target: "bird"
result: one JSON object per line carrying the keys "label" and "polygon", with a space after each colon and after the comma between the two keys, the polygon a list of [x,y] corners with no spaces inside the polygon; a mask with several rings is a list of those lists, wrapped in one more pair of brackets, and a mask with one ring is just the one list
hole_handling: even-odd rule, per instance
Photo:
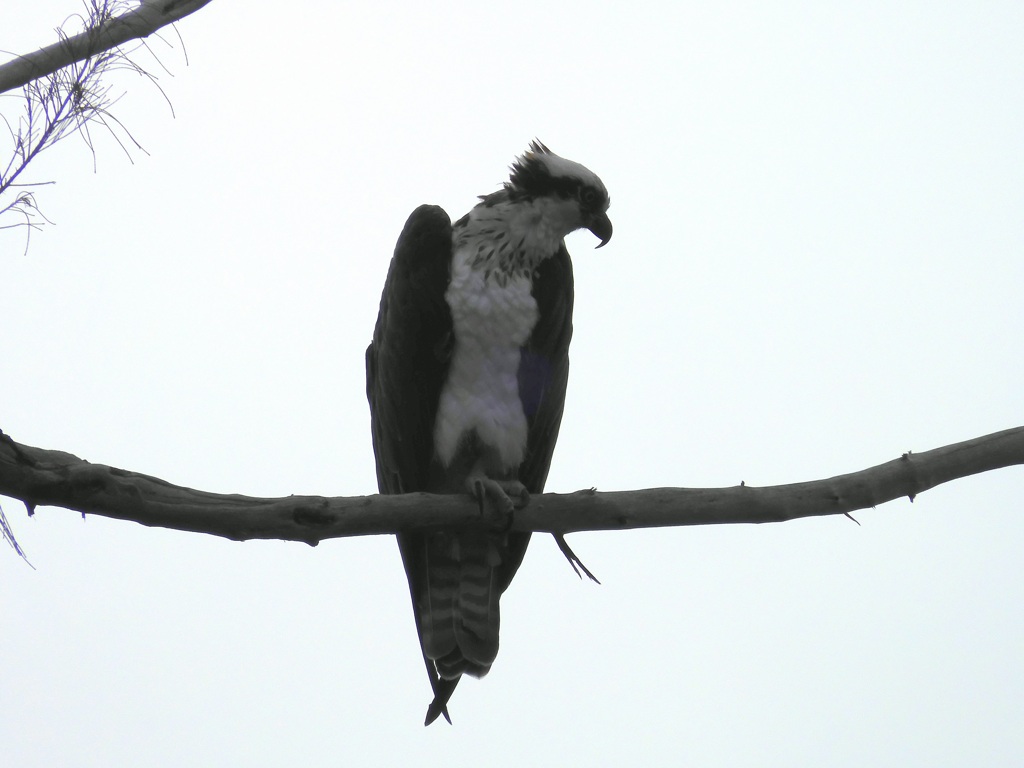
{"label": "bird", "polygon": [[428,708],[425,726],[442,716],[451,724],[447,703],[462,676],[484,677],[498,654],[499,598],[508,587],[525,555],[531,533],[510,530],[513,510],[544,489],[562,417],[568,378],[574,292],[572,264],[563,239],[578,229],[588,229],[605,245],[612,235],[607,188],[596,174],[535,140],[511,163],[509,177],[497,191],[479,197],[477,205],[453,224],[441,206],[423,204],[411,213],[400,235],[387,274],[372,339],[366,351],[366,385],[379,492],[386,493],[470,494],[493,523],[478,530],[423,530],[398,533],[397,540],[407,577],[421,649],[434,697]]}

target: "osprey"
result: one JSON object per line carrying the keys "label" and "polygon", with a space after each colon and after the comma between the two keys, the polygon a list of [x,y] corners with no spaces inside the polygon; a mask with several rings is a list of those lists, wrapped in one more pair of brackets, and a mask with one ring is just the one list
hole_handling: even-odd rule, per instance
{"label": "osprey", "polygon": [[379,492],[469,493],[506,524],[481,531],[423,531],[398,534],[398,542],[409,584],[418,633],[434,697],[426,715],[427,726],[442,714],[450,722],[446,705],[463,673],[480,678],[488,672],[498,650],[499,602],[524,557],[531,534],[509,530],[513,501],[543,491],[562,416],[567,383],[574,273],[563,237],[578,229],[587,228],[606,244],[612,235],[608,192],[599,178],[584,166],[560,157],[536,140],[511,166],[510,178],[499,191],[480,197],[480,203],[453,225],[442,208],[423,204],[411,214],[398,240],[383,291],[373,339],[366,352],[367,384]]}

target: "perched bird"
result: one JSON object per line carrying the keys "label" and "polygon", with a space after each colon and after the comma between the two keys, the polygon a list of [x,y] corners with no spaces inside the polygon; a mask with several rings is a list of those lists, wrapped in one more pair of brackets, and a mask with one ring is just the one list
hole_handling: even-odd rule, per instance
{"label": "perched bird", "polygon": [[398,240],[383,291],[373,340],[366,352],[367,382],[379,492],[470,493],[500,521],[484,530],[399,533],[398,542],[408,579],[419,637],[434,696],[427,713],[427,726],[441,714],[450,722],[446,704],[463,673],[480,678],[488,672],[498,651],[499,601],[524,557],[531,534],[507,529],[514,502],[543,491],[562,416],[568,375],[568,350],[572,331],[573,271],[563,237],[586,227],[605,244],[612,236],[607,188],[593,172],[535,142],[512,165],[509,179],[500,190],[486,196],[453,226],[442,208],[423,204],[411,214]]}

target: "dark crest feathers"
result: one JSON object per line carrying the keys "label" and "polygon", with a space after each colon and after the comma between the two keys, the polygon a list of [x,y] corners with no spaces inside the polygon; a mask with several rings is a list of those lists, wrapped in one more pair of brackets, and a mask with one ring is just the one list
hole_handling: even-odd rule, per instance
{"label": "dark crest feathers", "polygon": [[[574,176],[553,176],[550,172],[548,164],[539,158],[540,155],[555,155],[550,149],[538,140],[534,139],[525,153],[514,161],[510,168],[510,180],[503,185],[503,198],[514,200],[527,200],[548,195],[556,195],[562,198],[580,198],[583,188],[591,188],[595,194],[591,206],[603,209],[607,207],[607,193],[602,189],[593,188],[582,179]],[[491,196],[483,196],[484,204],[491,204]],[[496,193],[492,193],[495,203],[499,200]]]}

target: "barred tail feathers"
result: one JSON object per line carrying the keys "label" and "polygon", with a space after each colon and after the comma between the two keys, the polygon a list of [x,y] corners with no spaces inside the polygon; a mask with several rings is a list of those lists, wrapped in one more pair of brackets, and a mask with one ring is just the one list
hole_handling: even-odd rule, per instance
{"label": "barred tail feathers", "polygon": [[497,582],[496,570],[501,560],[493,535],[462,535],[428,543],[425,600],[420,606],[419,616],[424,652],[436,665],[438,673],[443,679],[455,679],[464,673],[480,678],[487,673],[497,654],[499,631],[499,599],[501,590]]}
{"label": "barred tail feathers", "polygon": [[454,596],[458,591],[459,564],[439,551],[429,541],[426,546],[426,563],[425,588],[421,600],[417,601],[417,614],[424,653],[428,659],[434,660],[446,656],[456,649],[456,642],[454,628]]}

